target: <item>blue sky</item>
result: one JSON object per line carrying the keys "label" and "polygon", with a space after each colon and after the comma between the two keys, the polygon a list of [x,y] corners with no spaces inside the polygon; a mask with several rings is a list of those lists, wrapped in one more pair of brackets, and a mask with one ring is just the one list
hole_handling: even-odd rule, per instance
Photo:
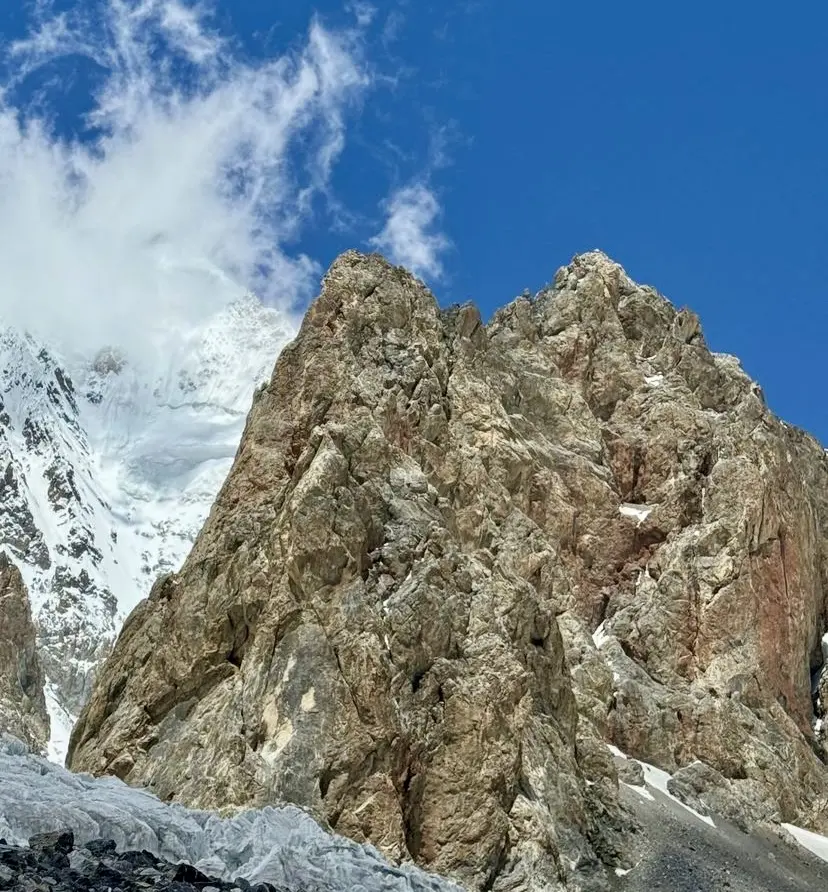
{"label": "blue sky", "polygon": [[[307,100],[314,124],[286,124],[289,145],[278,158],[291,176],[273,187],[273,171],[262,177],[274,199],[226,237],[197,231],[216,195],[189,221],[169,207],[157,215],[148,196],[138,219],[129,221],[93,255],[119,253],[114,239],[156,229],[189,250],[225,239],[227,256],[210,260],[243,280],[255,267],[291,285],[270,299],[305,301],[321,270],[344,248],[379,245],[414,263],[443,303],[473,299],[486,314],[527,288],[536,290],[575,253],[598,246],[624,265],[631,275],[699,312],[711,347],[739,355],[778,413],[828,441],[824,402],[825,256],[828,197],[827,7],[823,4],[718,4],[503,2],[494,1],[346,3],[261,0],[220,0],[203,33],[228,38],[213,86],[307,47],[313,19],[348,59],[350,87]],[[46,143],[76,137],[100,151],[101,133],[78,116],[96,107],[91,93],[104,79],[106,37],[96,36],[81,53],[64,41],[59,53],[44,42],[10,57],[6,106],[31,116],[31,103],[52,122]],[[168,81],[154,87],[153,110],[166,89],[201,80],[201,66],[160,39],[146,56],[155,66],[170,62]],[[155,170],[197,124],[176,119],[169,152],[141,154],[135,175],[153,183]],[[7,46],[25,37],[32,23],[16,0],[0,11],[0,30]],[[126,314],[147,282],[138,260],[125,254],[116,270],[135,265],[135,290],[123,299]],[[279,245],[279,257],[255,256],[257,219]],[[181,0],[142,0],[162,23],[187,5]],[[262,154],[283,152],[263,123],[249,138]],[[133,127],[124,103],[118,105],[121,158],[128,158],[125,135]],[[122,197],[108,198],[84,226],[94,230],[108,207],[128,208]],[[112,92],[127,95],[130,73],[124,68]],[[235,121],[246,121],[243,88],[232,94],[241,111]],[[179,205],[191,194],[206,195],[201,180],[177,200]],[[260,168],[242,164],[243,175],[256,179]],[[50,235],[67,255],[63,236]],[[52,14],[74,7],[58,2]],[[116,177],[94,170],[104,183]],[[108,170],[129,171],[113,161]]]}

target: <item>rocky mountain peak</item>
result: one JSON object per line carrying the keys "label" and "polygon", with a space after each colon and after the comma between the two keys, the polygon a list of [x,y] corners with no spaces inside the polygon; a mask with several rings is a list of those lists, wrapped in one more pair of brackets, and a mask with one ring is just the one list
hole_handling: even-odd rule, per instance
{"label": "rocky mountain peak", "polygon": [[110,347],[105,347],[96,354],[91,366],[93,373],[103,378],[111,374],[119,375],[127,363],[125,356],[117,349]]}
{"label": "rocky mountain peak", "polygon": [[281,354],[269,384],[257,392],[232,470],[181,572],[163,578],[130,617],[72,736],[71,767],[118,776],[199,808],[237,808],[287,800],[310,808],[338,831],[481,889],[605,888],[607,870],[625,867],[625,818],[618,805],[615,767],[605,743],[674,772],[700,808],[711,801],[745,824],[783,819],[822,827],[828,784],[821,690],[828,689],[820,641],[826,629],[828,462],[817,441],[775,419],[736,359],[707,350],[697,316],[633,281],[600,251],[578,256],[537,296],[517,298],[484,325],[473,305],[442,310],[422,283],[378,256],[349,252],[334,262],[295,339]]}

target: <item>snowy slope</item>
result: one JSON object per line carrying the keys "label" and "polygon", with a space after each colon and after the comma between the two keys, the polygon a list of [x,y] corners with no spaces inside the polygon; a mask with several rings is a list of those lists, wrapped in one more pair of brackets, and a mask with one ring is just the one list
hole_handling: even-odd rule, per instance
{"label": "snowy slope", "polygon": [[64,357],[22,333],[0,327],[0,544],[18,564],[30,590],[49,682],[47,689],[53,725],[52,757],[61,758],[66,746],[66,714],[75,715],[88,694],[94,668],[107,652],[127,613],[143,598],[158,575],[180,566],[232,462],[255,386],[268,377],[278,352],[292,334],[292,320],[246,296],[194,330],[171,332],[153,356],[127,356],[108,346],[92,357]]}

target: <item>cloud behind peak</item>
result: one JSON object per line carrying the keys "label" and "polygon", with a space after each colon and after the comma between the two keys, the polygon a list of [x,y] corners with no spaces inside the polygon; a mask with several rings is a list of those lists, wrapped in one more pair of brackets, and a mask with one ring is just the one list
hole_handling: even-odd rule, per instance
{"label": "cloud behind peak", "polygon": [[[280,55],[254,61],[237,55],[232,41],[213,28],[209,8],[177,0],[95,0],[56,14],[44,3],[38,4],[29,35],[4,47],[9,71],[0,102],[0,321],[22,327],[74,349],[94,349],[108,342],[137,351],[164,338],[172,328],[193,325],[249,289],[269,303],[289,308],[311,294],[319,271],[314,260],[288,247],[311,216],[314,196],[325,191],[345,142],[347,116],[371,86],[358,28],[334,31],[314,19],[302,40]],[[50,112],[61,102],[59,78],[49,75],[71,59],[92,71],[91,107],[76,133],[58,132]],[[26,83],[40,78],[48,87],[27,92]]]}

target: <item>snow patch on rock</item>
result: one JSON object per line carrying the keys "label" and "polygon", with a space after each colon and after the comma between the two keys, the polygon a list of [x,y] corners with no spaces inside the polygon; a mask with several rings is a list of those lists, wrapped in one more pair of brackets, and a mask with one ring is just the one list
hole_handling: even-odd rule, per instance
{"label": "snow patch on rock", "polygon": [[637,520],[637,526],[640,526],[649,516],[653,510],[653,506],[640,504],[622,503],[619,508],[619,513],[623,516]]}
{"label": "snow patch on rock", "polygon": [[[715,823],[709,816],[704,815],[685,804],[670,792],[667,785],[673,775],[668,772],[642,760],[637,759],[633,760],[641,765],[644,774],[645,786],[643,787],[625,783],[625,785],[650,801],[656,800],[650,789],[656,790],[701,821],[715,828]],[[614,745],[608,745],[610,752],[617,758],[625,760],[632,759]]]}
{"label": "snow patch on rock", "polygon": [[50,738],[47,752],[48,760],[63,765],[68,751],[69,740],[76,717],[69,714],[59,701],[59,695],[54,686],[48,680],[44,690],[47,709],[50,721]]}
{"label": "snow patch on rock", "polygon": [[593,643],[595,644],[596,648],[600,650],[603,645],[605,644],[609,637],[605,627],[605,622],[602,622],[592,634]]}
{"label": "snow patch on rock", "polygon": [[789,834],[803,847],[824,861],[828,862],[828,837],[823,836],[791,824],[783,823],[782,825]]}

